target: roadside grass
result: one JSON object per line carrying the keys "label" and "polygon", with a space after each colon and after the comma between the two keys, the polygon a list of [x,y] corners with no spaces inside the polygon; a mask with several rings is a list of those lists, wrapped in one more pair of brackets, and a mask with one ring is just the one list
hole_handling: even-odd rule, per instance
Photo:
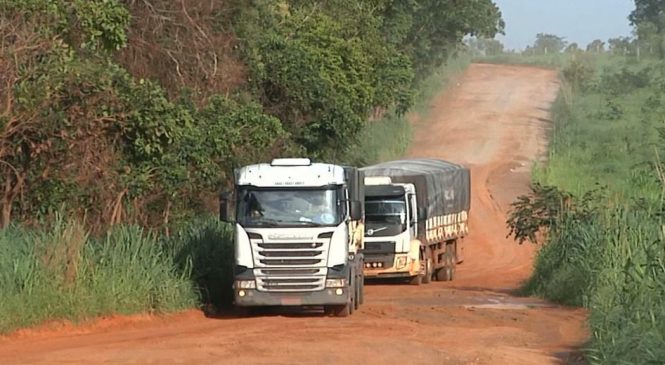
{"label": "roadside grass", "polygon": [[658,155],[662,156],[663,99],[662,76],[665,65],[651,61],[638,62],[629,59],[617,58],[597,63],[595,76],[586,89],[571,95],[564,89],[552,108],[554,125],[548,162],[534,170],[533,178],[536,183],[572,193],[573,199],[554,203],[554,211],[562,212],[545,225],[549,232],[535,262],[533,274],[523,288],[525,292],[568,305],[584,306],[590,309],[589,325],[593,334],[586,350],[588,360],[594,364],[665,364],[665,270],[665,240],[663,228],[663,182],[659,177],[660,165]]}
{"label": "roadside grass", "polygon": [[0,285],[2,297],[0,301],[0,333],[7,333],[19,328],[32,326],[48,321],[70,320],[76,322],[110,314],[165,313],[196,307],[201,302],[227,303],[230,295],[223,288],[230,288],[229,259],[233,257],[228,227],[211,218],[201,220],[182,228],[171,238],[159,237],[134,226],[120,226],[99,237],[91,237],[80,224],[57,219],[49,228],[40,230],[16,227],[0,230]]}

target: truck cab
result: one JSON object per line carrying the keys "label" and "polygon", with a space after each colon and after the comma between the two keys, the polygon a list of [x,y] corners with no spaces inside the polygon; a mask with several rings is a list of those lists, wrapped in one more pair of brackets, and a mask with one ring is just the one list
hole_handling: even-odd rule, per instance
{"label": "truck cab", "polygon": [[220,211],[221,219],[234,224],[234,241],[235,259],[233,292],[235,305],[242,307],[273,306],[322,306],[330,314],[343,317],[350,314],[362,303],[363,292],[363,200],[364,182],[359,171],[352,167],[312,162],[308,159],[276,159],[269,163],[245,166],[235,171],[235,190],[222,195]]}
{"label": "truck cab", "polygon": [[423,219],[426,212],[423,208],[419,212],[414,185],[409,183],[393,183],[389,177],[365,177],[366,188],[365,193],[365,277],[370,278],[410,278],[416,281],[421,273],[421,244],[418,239],[419,219]]}

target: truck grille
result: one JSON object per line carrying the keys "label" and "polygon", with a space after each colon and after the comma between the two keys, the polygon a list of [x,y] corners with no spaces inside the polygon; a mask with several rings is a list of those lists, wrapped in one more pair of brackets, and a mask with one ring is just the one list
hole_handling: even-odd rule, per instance
{"label": "truck grille", "polygon": [[258,239],[251,240],[255,264],[255,274],[257,281],[257,289],[261,291],[288,292],[324,290],[325,282],[327,271],[326,264],[328,252],[326,241],[292,242],[273,242]]}
{"label": "truck grille", "polygon": [[268,290],[279,291],[296,290],[300,291],[305,290],[312,290],[317,289],[320,285],[318,278],[271,278],[269,279],[263,278],[259,280],[259,285],[264,288]]}
{"label": "truck grille", "polygon": [[369,242],[365,241],[365,253],[391,253],[395,252],[396,242],[392,241]]}

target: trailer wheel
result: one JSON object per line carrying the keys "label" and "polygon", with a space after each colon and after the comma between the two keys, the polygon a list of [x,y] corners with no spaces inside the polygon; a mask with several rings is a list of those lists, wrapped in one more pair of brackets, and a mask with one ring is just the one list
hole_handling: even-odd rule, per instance
{"label": "trailer wheel", "polygon": [[426,264],[425,273],[422,279],[422,283],[426,284],[431,282],[433,274],[433,263],[431,258],[428,254],[428,257],[426,261]]}
{"label": "trailer wheel", "polygon": [[445,266],[437,271],[436,276],[438,281],[452,281],[454,277],[454,256],[450,250],[447,250],[445,254],[444,253]]}

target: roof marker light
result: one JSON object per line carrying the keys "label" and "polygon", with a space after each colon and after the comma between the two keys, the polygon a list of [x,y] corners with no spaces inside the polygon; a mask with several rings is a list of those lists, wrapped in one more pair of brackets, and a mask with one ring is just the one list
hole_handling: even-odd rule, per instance
{"label": "roof marker light", "polygon": [[311,165],[311,160],[307,158],[280,158],[276,159],[272,159],[271,166],[307,166]]}

